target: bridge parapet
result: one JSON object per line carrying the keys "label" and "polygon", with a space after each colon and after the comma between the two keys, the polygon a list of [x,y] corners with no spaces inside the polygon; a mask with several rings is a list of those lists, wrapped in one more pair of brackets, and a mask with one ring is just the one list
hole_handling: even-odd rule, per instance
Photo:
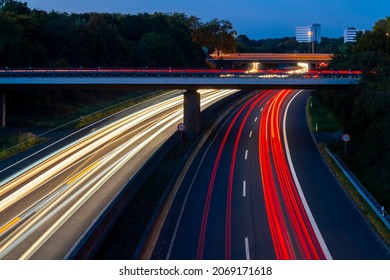
{"label": "bridge parapet", "polygon": [[225,70],[215,69],[183,69],[161,68],[152,69],[142,68],[129,69],[125,68],[79,68],[57,69],[53,68],[41,69],[0,69],[0,78],[20,78],[24,77],[35,78],[51,78],[84,77],[165,77],[227,77],[232,76],[239,77],[269,77],[273,76],[286,77],[303,77],[307,78],[326,77],[343,77],[352,76],[361,77],[361,71],[349,70],[312,70],[304,73],[300,70],[274,69],[250,71],[238,69],[229,69]]}
{"label": "bridge parapet", "polygon": [[293,71],[279,70],[268,70],[252,72],[240,70],[234,70],[182,69],[81,69],[76,70],[72,69],[63,70],[59,69],[40,69],[36,70],[16,70],[0,71],[0,84],[3,89],[40,88],[66,88],[89,89],[93,88],[100,89],[114,88],[187,89],[216,88],[233,88],[248,89],[271,88],[307,88],[330,87],[342,87],[359,84],[361,73],[357,71],[312,71],[305,73],[298,73]]}

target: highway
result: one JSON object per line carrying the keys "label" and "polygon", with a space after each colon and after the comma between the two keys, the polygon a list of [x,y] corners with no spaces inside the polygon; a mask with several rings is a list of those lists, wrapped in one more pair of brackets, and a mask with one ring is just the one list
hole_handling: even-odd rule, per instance
{"label": "highway", "polygon": [[305,91],[287,90],[266,90],[260,92],[225,117],[210,135],[195,158],[181,185],[172,206],[153,257],[159,259],[334,259],[386,259],[390,258],[389,249],[380,240],[345,193],[321,158],[311,134],[306,125],[305,104],[309,93]]}
{"label": "highway", "polygon": [[[76,139],[64,141],[62,145],[53,150],[42,152],[42,156],[32,155],[0,171],[0,255],[0,259],[62,259],[110,201],[146,161],[155,150],[176,130],[177,124],[181,122],[183,117],[183,100],[182,91],[175,91],[170,97],[115,120],[93,128]],[[204,90],[200,92],[202,110],[225,97],[237,92],[237,90]]]}

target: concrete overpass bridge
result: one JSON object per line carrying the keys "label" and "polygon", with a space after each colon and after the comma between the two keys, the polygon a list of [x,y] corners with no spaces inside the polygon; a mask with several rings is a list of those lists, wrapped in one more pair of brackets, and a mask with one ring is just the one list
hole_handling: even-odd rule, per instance
{"label": "concrete overpass bridge", "polygon": [[359,83],[361,74],[357,71],[310,71],[306,73],[298,73],[282,70],[261,70],[254,72],[239,70],[232,70],[180,69],[85,69],[8,69],[0,70],[0,86],[2,98],[2,127],[5,127],[5,113],[6,109],[5,92],[11,92],[17,90],[46,89],[94,89],[98,90],[117,89],[183,89],[187,90],[184,96],[184,122],[186,126],[186,135],[191,138],[197,135],[200,130],[200,97],[196,90],[209,88],[218,89],[259,89],[282,88],[305,89],[328,88],[345,88]]}
{"label": "concrete overpass bridge", "polygon": [[280,62],[304,62],[309,63],[330,62],[332,59],[332,54],[314,53],[232,53],[230,54],[211,54],[212,59],[216,60],[221,59],[229,61],[239,61],[262,62],[271,62],[275,63]]}
{"label": "concrete overpass bridge", "polygon": [[327,65],[331,62],[332,58],[332,54],[312,53],[232,53],[228,54],[210,54],[211,58],[208,59],[209,62],[214,63],[218,61],[228,64],[232,67],[237,64],[242,63],[250,64],[257,63],[265,65],[274,64],[287,64],[296,65],[299,63],[304,63],[308,65],[310,69],[318,69],[322,65]]}

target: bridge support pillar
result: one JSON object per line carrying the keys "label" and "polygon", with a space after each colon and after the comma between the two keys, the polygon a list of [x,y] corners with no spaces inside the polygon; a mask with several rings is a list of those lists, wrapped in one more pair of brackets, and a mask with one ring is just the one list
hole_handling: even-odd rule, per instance
{"label": "bridge support pillar", "polygon": [[0,95],[1,101],[1,128],[5,128],[6,122],[6,93],[1,93],[1,97]]}
{"label": "bridge support pillar", "polygon": [[308,70],[318,70],[319,68],[319,63],[309,63],[308,66],[309,64]]}
{"label": "bridge support pillar", "polygon": [[184,121],[185,127],[184,134],[188,139],[193,139],[199,134],[201,127],[200,103],[200,94],[195,90],[187,90],[184,94]]}

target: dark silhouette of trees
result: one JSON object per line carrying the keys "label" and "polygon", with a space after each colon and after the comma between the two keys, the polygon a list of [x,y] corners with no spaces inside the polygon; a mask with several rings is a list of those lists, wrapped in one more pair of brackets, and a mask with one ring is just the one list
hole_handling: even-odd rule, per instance
{"label": "dark silhouette of trees", "polygon": [[315,94],[324,104],[333,110],[345,127],[345,131],[351,134],[352,138],[347,159],[355,170],[359,173],[363,182],[386,209],[390,209],[390,174],[389,170],[390,162],[390,47],[390,17],[377,21],[372,30],[360,35],[356,43],[348,46],[345,52],[336,54],[332,66],[336,68],[346,68],[361,69],[364,74],[359,87],[343,92],[322,91]]}
{"label": "dark silhouette of trees", "polygon": [[[291,53],[295,52],[304,53],[311,52],[308,43],[298,43],[294,37],[273,38],[267,39],[262,39],[256,40],[250,39],[245,35],[239,35],[236,39],[238,52],[263,53]],[[321,43],[319,44],[315,41],[315,53],[334,53],[338,51],[344,47],[343,38],[332,38],[322,37]]]}
{"label": "dark silhouette of trees", "polygon": [[0,4],[0,67],[52,67],[61,66],[78,67],[82,66],[93,67],[205,67],[205,57],[202,49],[205,45],[212,53],[217,48],[227,52],[235,51],[234,31],[231,22],[215,19],[209,22],[204,23],[194,16],[189,17],[181,13],[165,14],[160,13],[150,14],[145,13],[134,15],[99,13],[69,14],[58,12],[47,12],[28,8],[27,3],[10,0],[6,1],[2,0]]}

